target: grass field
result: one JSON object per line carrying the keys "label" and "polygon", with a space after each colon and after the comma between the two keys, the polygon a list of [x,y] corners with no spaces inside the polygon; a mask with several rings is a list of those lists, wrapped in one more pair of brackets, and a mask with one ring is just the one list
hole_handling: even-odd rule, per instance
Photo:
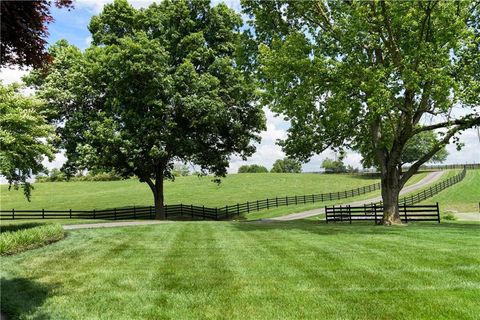
{"label": "grass field", "polygon": [[[174,182],[165,182],[165,199],[167,204],[183,203],[188,204],[211,206],[221,206],[271,197],[291,195],[298,195],[342,191],[367,185],[380,181],[369,176],[354,175],[300,174],[269,174],[233,174],[224,179],[220,185],[211,182],[211,177],[200,178],[196,176],[180,177]],[[3,184],[0,188],[0,202],[3,210],[18,209],[44,209],[59,210],[70,209],[85,210],[132,206],[151,205],[153,200],[151,192],[146,184],[134,179],[129,180],[104,182],[64,182],[42,183],[35,184],[31,202],[27,202],[21,191],[7,191],[8,187]],[[413,177],[411,183],[421,180],[427,173],[420,173]]]}
{"label": "grass field", "polygon": [[279,223],[181,222],[151,226],[71,231],[64,240],[48,246],[1,259],[2,312],[14,319],[279,319],[287,318],[308,319],[478,319],[480,287],[480,224],[458,222],[411,224],[407,227],[385,227],[368,224],[345,224],[329,225],[305,221]]}
{"label": "grass field", "polygon": [[480,170],[467,170],[467,173],[464,179],[459,183],[444,190],[432,198],[425,202],[433,203],[438,202],[441,204],[441,210],[444,211],[469,212],[479,212],[480,194]]}

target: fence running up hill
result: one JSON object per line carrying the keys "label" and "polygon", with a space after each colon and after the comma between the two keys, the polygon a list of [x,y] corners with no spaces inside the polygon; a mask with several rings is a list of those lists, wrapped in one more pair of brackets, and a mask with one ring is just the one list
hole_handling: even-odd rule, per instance
{"label": "fence running up hill", "polygon": [[[345,191],[296,196],[278,197],[252,201],[219,207],[211,208],[203,206],[187,205],[183,204],[165,205],[165,209],[167,218],[178,217],[221,220],[233,216],[276,207],[337,200],[356,196],[368,193],[380,189],[380,183],[373,184]],[[138,207],[117,209],[95,210],[90,211],[82,210],[17,210],[4,210],[0,211],[0,220],[25,219],[130,219],[147,219],[154,218],[155,214],[154,207],[149,206],[145,207]]]}
{"label": "fence running up hill", "polygon": [[[215,220],[226,219],[233,216],[276,207],[337,200],[356,196],[364,194],[380,189],[380,183],[375,183],[370,185],[354,189],[338,192],[297,196],[277,197],[225,206],[212,208],[201,206],[179,204],[173,205],[165,205],[165,209],[167,218],[179,217],[197,219],[213,219]],[[85,211],[71,210],[0,210],[0,220],[25,219],[140,219],[152,219],[155,215],[154,207],[149,206],[145,207],[140,207]],[[466,174],[466,166],[459,174],[440,182],[422,191],[406,197],[400,198],[399,205],[412,205],[428,199],[443,190],[463,180]]]}

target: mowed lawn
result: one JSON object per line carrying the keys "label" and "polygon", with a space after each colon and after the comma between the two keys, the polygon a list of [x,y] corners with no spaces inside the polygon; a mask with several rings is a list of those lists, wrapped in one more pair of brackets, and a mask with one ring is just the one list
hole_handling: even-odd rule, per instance
{"label": "mowed lawn", "polygon": [[425,202],[433,203],[438,202],[442,211],[471,212],[479,212],[480,196],[480,170],[467,170],[467,173],[464,179],[460,182],[444,190],[437,195]]}
{"label": "mowed lawn", "polygon": [[65,239],[48,246],[1,259],[2,312],[14,319],[477,319],[480,312],[480,224],[459,222],[412,224],[402,227],[386,227],[367,224],[325,224],[313,221],[276,223],[212,222],[179,222],[150,226],[69,231]]}
{"label": "mowed lawn", "polygon": [[[232,174],[223,179],[220,185],[212,182],[212,177],[199,177],[195,176],[179,177],[173,182],[165,181],[165,199],[167,204],[175,204],[179,203],[210,206],[222,206],[265,198],[334,192],[342,191],[364,186],[379,182],[378,178],[367,175],[327,174]],[[153,204],[153,197],[151,191],[145,183],[141,183],[136,179],[106,182],[62,182],[40,183],[35,184],[30,203],[25,199],[21,190],[14,190],[8,191],[8,186],[4,185],[0,187],[1,210],[20,209],[38,210],[43,208],[53,210],[86,210],[128,207],[133,206],[148,206]],[[426,176],[427,172],[422,172],[412,177],[408,183],[416,183]],[[373,192],[366,195],[367,198],[378,194]]]}

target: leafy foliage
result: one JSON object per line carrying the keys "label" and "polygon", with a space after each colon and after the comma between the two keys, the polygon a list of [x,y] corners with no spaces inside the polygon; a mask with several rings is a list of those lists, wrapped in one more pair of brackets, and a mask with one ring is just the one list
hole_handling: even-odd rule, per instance
{"label": "leafy foliage", "polygon": [[302,172],[301,163],[297,160],[286,157],[285,158],[276,160],[274,163],[272,168],[270,172],[275,173],[300,173]]}
{"label": "leafy foliage", "polygon": [[[48,32],[46,25],[53,21],[50,10],[53,1],[43,0],[38,1],[0,1],[1,18],[0,49],[0,65],[4,65],[17,64],[23,66],[40,66],[51,58],[45,51],[46,39]],[[59,8],[64,7],[71,8],[73,0],[54,0],[55,6]]]}
{"label": "leafy foliage", "polygon": [[30,199],[31,190],[33,188],[28,180],[34,175],[46,170],[42,163],[45,157],[53,159],[54,150],[51,144],[53,137],[53,127],[47,123],[43,114],[44,106],[43,102],[35,98],[22,95],[19,91],[20,87],[17,84],[6,86],[0,84],[0,172],[7,180],[10,186],[17,189],[21,186],[27,199]]}
{"label": "leafy foliage", "polygon": [[38,94],[48,100],[55,113],[52,118],[65,124],[59,131],[68,160],[64,169],[72,174],[83,168],[112,170],[125,177],[135,175],[148,184],[153,192],[158,216],[163,216],[163,179],[173,178],[174,162],[190,162],[198,165],[202,173],[211,172],[218,176],[225,176],[229,158],[234,153],[245,159],[256,150],[252,143],[260,140],[258,134],[264,127],[264,117],[260,106],[255,105],[254,84],[250,82],[236,63],[235,54],[240,41],[239,29],[242,22],[240,16],[222,4],[210,8],[209,1],[194,0],[164,1],[138,11],[124,0],[119,0],[105,6],[103,12],[92,20],[89,27],[93,38],[92,46],[83,53],[63,41],[51,48],[55,60],[48,73],[36,72],[27,80],[38,88]]}
{"label": "leafy foliage", "polygon": [[347,172],[347,168],[344,163],[342,159],[338,159],[334,160],[334,159],[327,158],[322,161],[322,166],[325,170],[326,172],[333,173],[342,173]]}
{"label": "leafy foliage", "polygon": [[268,171],[269,170],[265,167],[260,165],[254,164],[250,165],[243,165],[239,167],[238,172],[239,173],[267,173]]}
{"label": "leafy foliage", "polygon": [[[280,0],[272,1],[242,0],[245,12],[253,17],[255,40],[260,44],[258,52],[252,52],[252,59],[259,67],[258,75],[264,88],[263,103],[271,106],[273,110],[284,115],[291,123],[287,138],[282,145],[287,154],[301,160],[306,160],[328,148],[350,148],[361,153],[366,167],[378,166],[382,173],[382,194],[385,206],[385,219],[392,216],[398,217],[397,199],[399,191],[422,164],[428,161],[461,131],[480,124],[480,66],[480,7],[477,1],[337,1],[333,2]],[[439,139],[419,157],[405,173],[401,169],[403,152],[409,141],[421,133],[439,129]],[[429,123],[426,116],[436,116],[439,120]],[[456,108],[463,109],[460,113],[451,113]]]}

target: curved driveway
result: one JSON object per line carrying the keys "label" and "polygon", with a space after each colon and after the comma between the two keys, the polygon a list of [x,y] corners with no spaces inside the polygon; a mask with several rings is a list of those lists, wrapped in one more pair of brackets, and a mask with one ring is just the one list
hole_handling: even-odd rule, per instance
{"label": "curved driveway", "polygon": [[[301,219],[311,217],[322,214],[326,211],[324,208],[315,209],[306,211],[273,218],[265,219],[260,220],[266,222],[273,221],[285,221]],[[444,172],[445,171],[436,171],[428,174],[425,178],[418,182],[414,184],[405,187],[401,190],[400,195],[402,195],[422,188],[431,183],[436,181],[440,179]],[[359,206],[376,202],[382,201],[381,195],[377,197],[366,199],[344,204],[341,205]]]}

